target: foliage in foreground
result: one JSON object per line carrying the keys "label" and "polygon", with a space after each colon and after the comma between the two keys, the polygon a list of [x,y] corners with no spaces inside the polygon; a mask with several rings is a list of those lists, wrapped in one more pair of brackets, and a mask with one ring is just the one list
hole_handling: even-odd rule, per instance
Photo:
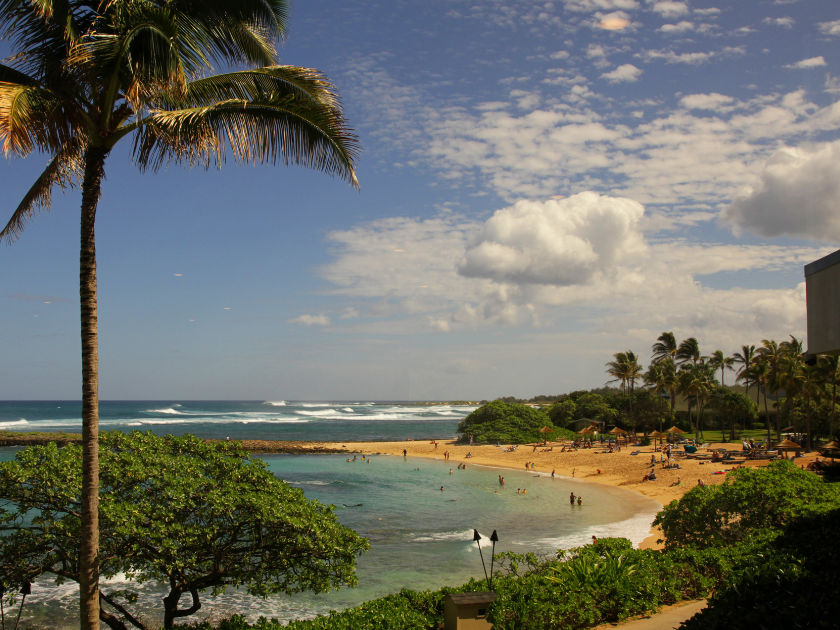
{"label": "foliage in foreground", "polygon": [[[573,432],[555,427],[546,413],[526,405],[493,401],[474,411],[458,424],[457,431],[461,436],[458,443],[468,443],[471,434],[475,443],[481,444],[492,443],[523,444],[541,441],[547,436],[554,439],[574,436]],[[545,426],[552,428],[554,433],[543,434],[538,431]]]}
{"label": "foliage in foreground", "polygon": [[[307,590],[318,592],[356,583],[355,557],[369,547],[368,541],[339,523],[331,508],[305,497],[303,492],[274,477],[261,460],[254,460],[235,442],[207,443],[193,436],[161,438],[150,433],[110,433],[101,435],[100,510],[101,546],[100,569],[106,579],[122,572],[136,582],[157,581],[170,589],[163,601],[164,627],[172,627],[176,619],[194,614],[201,606],[201,594],[208,590],[217,595],[231,585],[258,596]],[[26,448],[11,462],[0,463],[0,573],[7,583],[18,583],[45,573],[54,574],[58,582],[79,580],[79,497],[81,493],[81,447],[73,445],[60,448],[53,444]],[[145,630],[149,627],[130,612],[136,594],[129,589],[117,592],[99,591],[105,604],[99,615],[111,628],[122,630],[130,625]],[[185,608],[178,607],[182,595],[190,601]]]}

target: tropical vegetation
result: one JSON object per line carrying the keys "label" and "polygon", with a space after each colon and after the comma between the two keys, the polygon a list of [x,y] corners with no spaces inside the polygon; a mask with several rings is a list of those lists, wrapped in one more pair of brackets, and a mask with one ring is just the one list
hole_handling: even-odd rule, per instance
{"label": "tropical vegetation", "polygon": [[[367,540],[339,523],[331,507],[306,498],[302,490],[291,487],[268,471],[262,460],[251,458],[236,441],[209,443],[192,436],[162,438],[147,432],[119,433],[101,434],[100,521],[100,570],[107,579],[122,572],[137,588],[100,589],[100,619],[114,630],[155,630],[133,606],[142,583],[152,581],[165,586],[168,592],[161,602],[164,629],[200,611],[204,594],[217,595],[232,587],[256,596],[305,591],[324,592],[340,586],[356,584],[355,558],[370,547]],[[19,584],[44,574],[54,576],[57,582],[80,582],[80,498],[82,483],[82,449],[78,445],[31,446],[17,453],[14,461],[0,463],[0,572],[6,584]]]}
{"label": "tropical vegetation", "polygon": [[[577,630],[654,612],[664,605],[706,597],[709,606],[682,626],[687,630],[833,627],[840,611],[840,584],[834,579],[840,551],[836,530],[840,523],[840,492],[836,487],[784,460],[764,468],[735,469],[721,486],[696,487],[665,508],[657,519],[667,539],[664,551],[634,549],[626,539],[601,539],[595,544],[559,552],[546,558],[532,554],[503,553],[501,574],[493,579],[492,588],[498,596],[488,609],[488,619],[498,630],[551,630],[559,628]],[[218,625],[216,630],[386,630],[426,630],[441,626],[446,594],[489,590],[487,580],[473,580],[459,587],[419,592],[406,589],[347,610],[287,624],[264,618],[252,624],[237,616]],[[210,623],[192,625],[193,630],[212,630]]]}
{"label": "tropical vegetation", "polygon": [[[475,444],[501,443],[514,444],[534,443],[548,438],[552,439],[574,437],[573,432],[554,426],[546,412],[523,404],[494,401],[483,406],[471,413],[460,422],[457,428],[459,435],[458,443],[469,443],[471,438]],[[545,427],[551,431],[543,434],[539,431]]]}
{"label": "tropical vegetation", "polygon": [[[98,511],[98,349],[95,220],[107,158],[120,140],[131,138],[133,160],[141,171],[156,170],[172,162],[205,167],[224,162],[228,150],[236,162],[298,164],[341,177],[355,185],[356,138],[346,123],[334,88],[318,70],[280,64],[275,43],[286,34],[289,11],[288,0],[113,0],[106,2],[83,0],[0,0],[0,35],[12,42],[13,55],[0,63],[0,142],[6,155],[24,157],[35,151],[47,154],[50,161],[19,204],[0,236],[10,242],[16,239],[37,210],[50,208],[53,188],[81,187],[80,281],[84,463],[81,511],[80,592],[81,628],[91,630],[99,626]],[[232,70],[213,75],[215,64]]]}

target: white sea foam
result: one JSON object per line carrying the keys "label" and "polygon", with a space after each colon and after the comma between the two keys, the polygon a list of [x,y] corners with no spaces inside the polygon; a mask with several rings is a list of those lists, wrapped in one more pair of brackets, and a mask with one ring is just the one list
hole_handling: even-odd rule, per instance
{"label": "white sea foam", "polygon": [[411,542],[424,542],[447,541],[460,541],[472,543],[474,534],[473,529],[464,530],[434,533],[423,536],[416,537],[411,539]]}
{"label": "white sea foam", "polygon": [[598,538],[617,537],[628,538],[636,547],[650,535],[651,524],[657,512],[642,512],[628,519],[621,521],[604,525],[591,526],[580,532],[566,536],[539,539],[532,541],[524,541],[520,544],[530,543],[555,549],[568,549],[589,544],[593,535]]}
{"label": "white sea foam", "polygon": [[286,401],[282,400],[280,401],[266,401],[262,403],[263,405],[276,406],[285,406],[287,405]]}
{"label": "white sea foam", "polygon": [[328,407],[333,406],[329,403],[301,403],[300,406],[305,407]]}
{"label": "white sea foam", "polygon": [[342,408],[342,411],[352,413],[355,411],[353,409],[349,407],[344,407],[346,408]]}
{"label": "white sea foam", "polygon": [[25,419],[22,419],[14,421],[0,421],[0,428],[10,427],[17,426],[29,425],[29,422]]}
{"label": "white sea foam", "polygon": [[331,413],[336,413],[335,409],[323,409],[325,410],[311,411],[306,411],[298,410],[294,412],[297,414],[307,416],[311,416],[318,417]]}
{"label": "white sea foam", "polygon": [[313,480],[311,481],[287,481],[288,484],[293,485],[308,485],[325,486],[330,485],[330,482],[318,480]]}
{"label": "white sea foam", "polygon": [[[156,409],[146,410],[142,413],[168,414],[173,415],[195,415],[179,411],[173,408],[174,406],[167,408],[163,409]],[[174,405],[179,406],[181,405]]]}

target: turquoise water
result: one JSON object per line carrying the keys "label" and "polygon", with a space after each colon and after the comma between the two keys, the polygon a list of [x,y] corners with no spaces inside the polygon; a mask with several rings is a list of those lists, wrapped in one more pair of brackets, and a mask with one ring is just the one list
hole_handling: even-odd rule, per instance
{"label": "turquoise water", "polygon": [[[258,599],[234,591],[215,599],[205,596],[202,616],[241,613],[253,619],[261,615],[288,620],[353,605],[403,588],[422,589],[461,584],[471,577],[483,577],[482,563],[471,533],[475,527],[486,539],[495,528],[500,538],[495,550],[534,551],[545,553],[587,543],[591,536],[625,536],[638,543],[645,537],[659,504],[634,493],[561,477],[467,465],[467,470],[457,470],[457,462],[378,455],[348,463],[345,456],[320,455],[316,456],[274,455],[262,457],[277,476],[304,490],[307,496],[335,506],[340,521],[370,539],[372,549],[358,560],[359,587],[322,595],[304,594]],[[43,579],[36,582],[24,610],[24,618],[51,628],[72,628],[76,622],[77,590],[71,584],[58,587]],[[164,591],[155,585],[140,586],[139,608],[153,619]],[[568,496],[571,491],[584,497],[584,506],[569,506]],[[506,488],[498,486],[499,473],[506,477]],[[120,588],[125,586],[117,581],[103,588]],[[517,488],[527,488],[527,494],[516,494]],[[7,448],[3,458],[11,457],[12,450]]]}

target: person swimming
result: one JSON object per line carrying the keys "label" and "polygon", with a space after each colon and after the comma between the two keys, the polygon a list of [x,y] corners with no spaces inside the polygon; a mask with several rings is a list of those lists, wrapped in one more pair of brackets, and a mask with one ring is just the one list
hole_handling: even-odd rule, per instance
{"label": "person swimming", "polygon": [[577,502],[578,506],[582,506],[582,496],[578,496],[577,498]]}
{"label": "person swimming", "polygon": [[570,504],[573,505],[575,504],[576,497],[573,491],[570,494]]}

